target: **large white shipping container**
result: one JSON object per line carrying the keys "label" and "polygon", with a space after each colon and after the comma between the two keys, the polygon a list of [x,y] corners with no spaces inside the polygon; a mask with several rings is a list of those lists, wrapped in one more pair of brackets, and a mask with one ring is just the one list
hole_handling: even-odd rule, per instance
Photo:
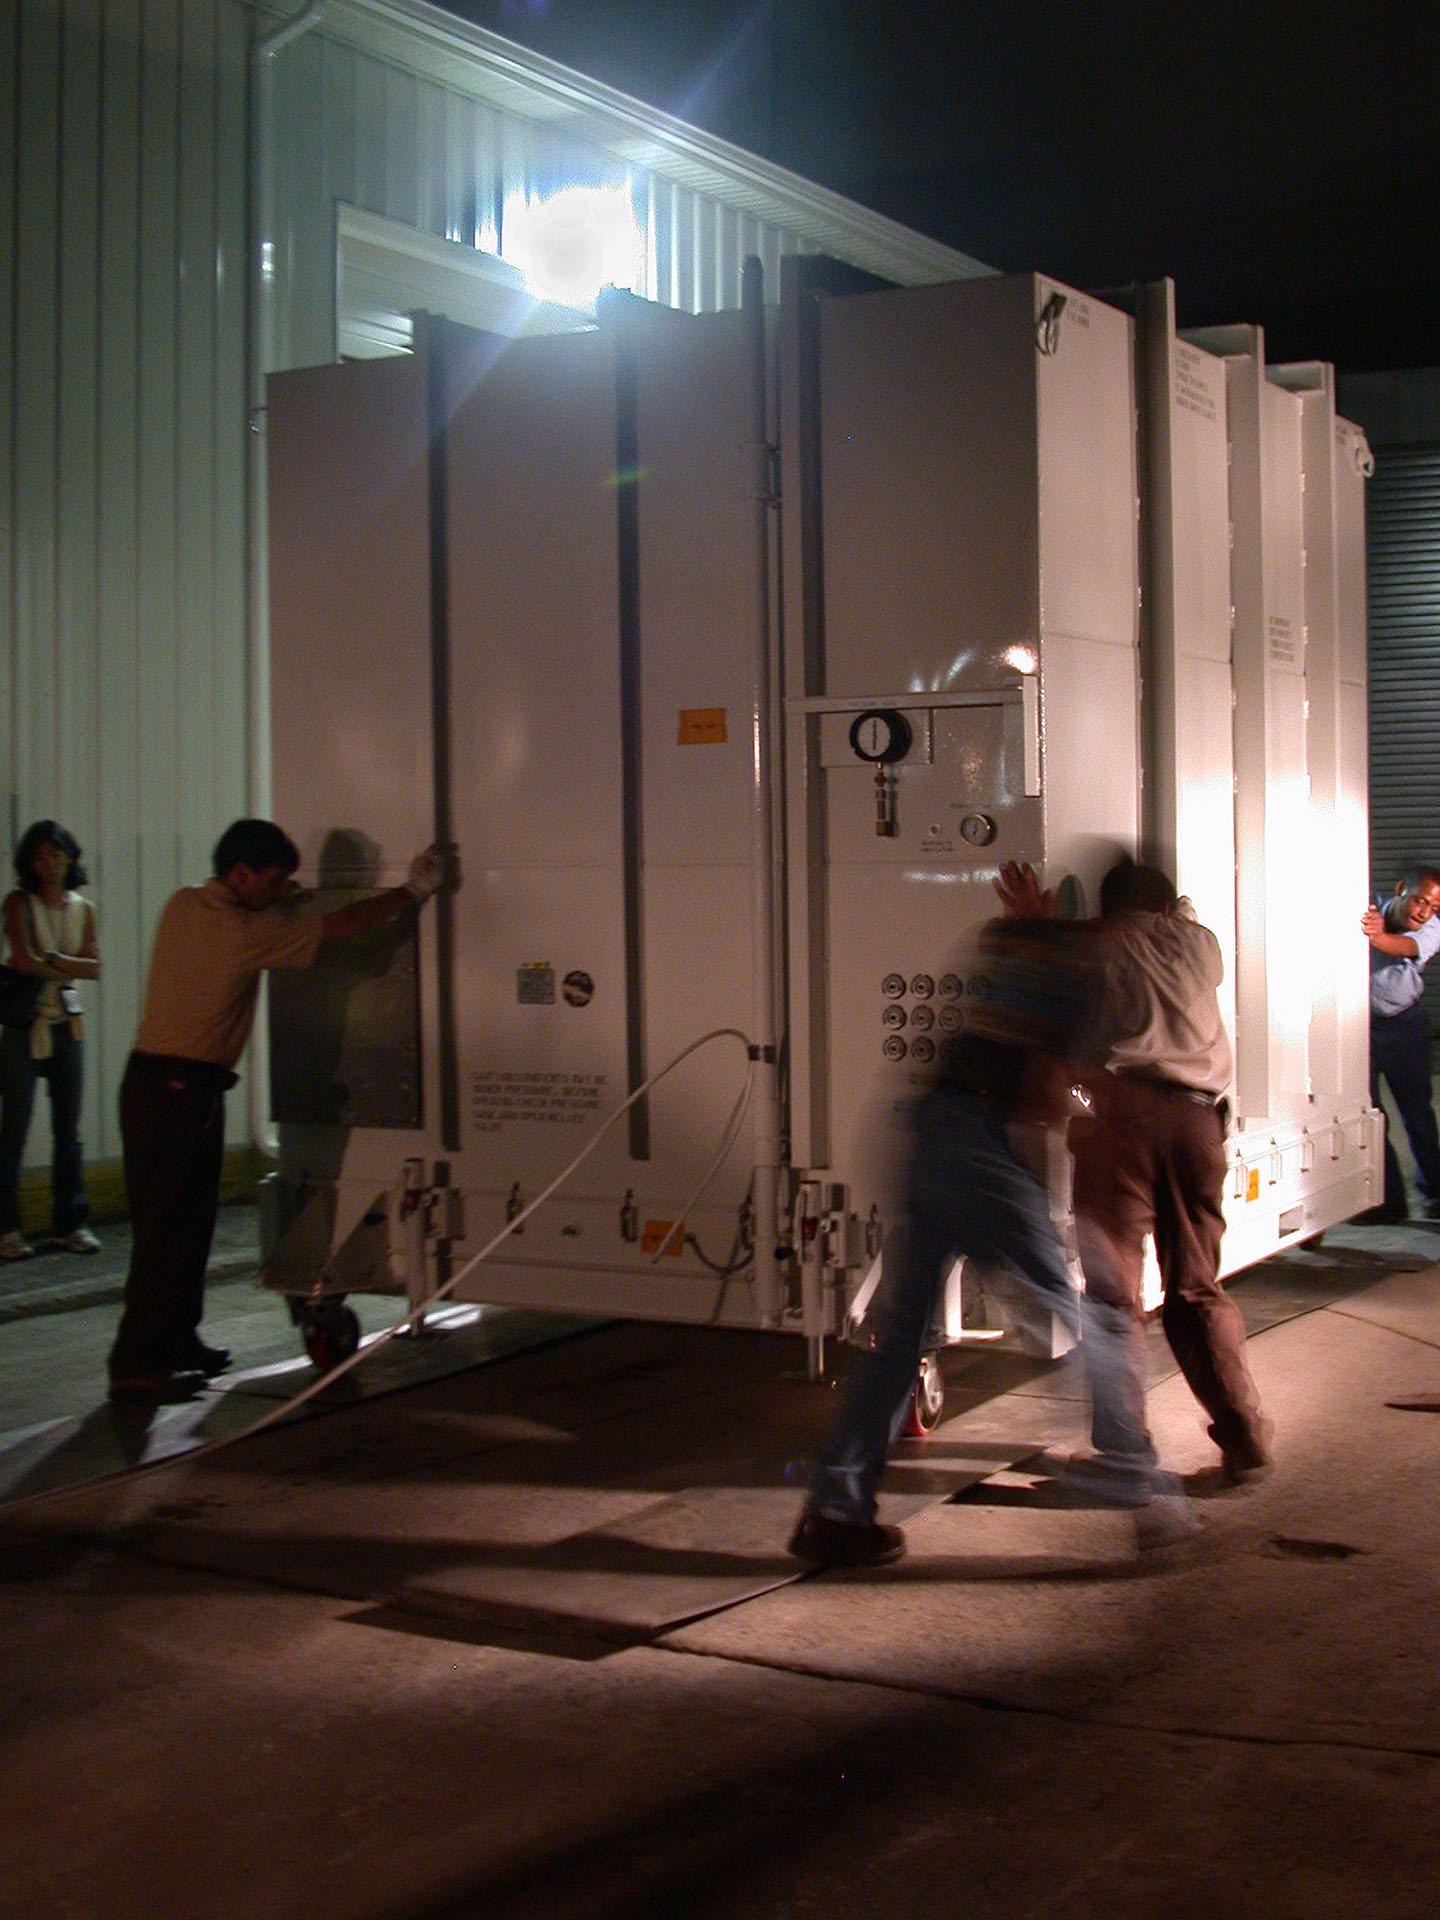
{"label": "large white shipping container", "polygon": [[[391,884],[432,833],[458,846],[464,884],[366,963],[276,983],[274,1080],[282,1143],[266,1274],[320,1324],[337,1295],[372,1288],[667,1318],[792,1327],[818,1346],[864,1312],[897,1219],[896,1127],[964,1008],[964,938],[992,915],[999,863],[1027,859],[1083,914],[1118,847],[1158,852],[1220,937],[1234,994],[1239,1114],[1225,1258],[1232,1269],[1363,1208],[1377,1196],[1378,1124],[1364,1088],[1365,1004],[1352,966],[1310,952],[1317,922],[1338,932],[1364,895],[1363,619],[1353,581],[1363,509],[1353,431],[1336,422],[1328,383],[1268,379],[1259,343],[1180,341],[1168,289],[1147,289],[1134,315],[1037,275],[888,291],[815,259],[788,262],[778,325],[752,289],[744,311],[690,319],[619,299],[592,331],[512,342],[441,323],[418,326],[413,356],[272,377],[269,404],[274,793],[315,885]],[[476,1266],[472,1260],[635,1095],[562,1189]],[[956,1279],[938,1341],[976,1318]],[[749,1075],[754,1099],[738,1136],[729,1123]],[[1307,620],[1330,636],[1306,653]]]}

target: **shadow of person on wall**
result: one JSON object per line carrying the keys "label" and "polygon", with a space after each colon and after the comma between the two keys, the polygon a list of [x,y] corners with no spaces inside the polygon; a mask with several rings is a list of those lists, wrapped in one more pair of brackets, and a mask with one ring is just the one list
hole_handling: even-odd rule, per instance
{"label": "shadow of person on wall", "polygon": [[[324,944],[310,969],[273,973],[269,982],[271,1113],[278,1131],[278,1168],[262,1209],[266,1278],[290,1295],[292,1316],[298,1318],[294,1297],[314,1284],[331,1250],[337,1210],[337,1187],[354,1127],[418,1127],[421,1118],[417,917],[405,915],[361,936]],[[317,887],[304,903],[308,911],[327,912],[380,890],[383,865],[382,847],[356,828],[333,828],[325,837],[318,864]]]}

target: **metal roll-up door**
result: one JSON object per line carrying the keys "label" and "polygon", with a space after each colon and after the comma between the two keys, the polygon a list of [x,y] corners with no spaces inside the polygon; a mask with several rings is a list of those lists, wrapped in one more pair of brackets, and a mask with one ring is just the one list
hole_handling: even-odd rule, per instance
{"label": "metal roll-up door", "polygon": [[[1440,867],[1440,447],[1381,447],[1376,450],[1376,468],[1367,488],[1368,626],[1371,874],[1373,888],[1388,890],[1408,867],[1418,862]],[[1440,967],[1427,974],[1427,1001],[1433,1028],[1440,1028]]]}

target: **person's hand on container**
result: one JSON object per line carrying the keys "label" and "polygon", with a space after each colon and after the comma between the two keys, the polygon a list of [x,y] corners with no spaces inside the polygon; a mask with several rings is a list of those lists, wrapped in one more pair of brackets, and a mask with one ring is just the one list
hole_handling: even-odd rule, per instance
{"label": "person's hand on container", "polygon": [[419,904],[435,894],[445,884],[447,877],[447,863],[444,849],[438,845],[431,845],[411,861],[404,886]]}
{"label": "person's hand on container", "polygon": [[1019,918],[1053,917],[1056,909],[1053,891],[1043,888],[1030,863],[1002,862],[994,887],[1008,915]]}

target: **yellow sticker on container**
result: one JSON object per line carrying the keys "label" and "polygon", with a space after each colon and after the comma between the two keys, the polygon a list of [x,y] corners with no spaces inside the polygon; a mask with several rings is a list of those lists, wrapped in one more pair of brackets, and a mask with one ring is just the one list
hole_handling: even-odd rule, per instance
{"label": "yellow sticker on container", "polygon": [[679,711],[678,745],[726,744],[728,738],[726,722],[727,709],[723,708],[683,709]]}
{"label": "yellow sticker on container", "polygon": [[642,1252],[648,1256],[655,1257],[664,1243],[665,1255],[678,1257],[682,1254],[685,1236],[684,1224],[662,1219],[650,1219],[645,1222],[642,1237]]}
{"label": "yellow sticker on container", "polygon": [[1259,1197],[1260,1179],[1258,1168],[1250,1168],[1247,1173],[1246,1194],[1246,1202],[1255,1200]]}

